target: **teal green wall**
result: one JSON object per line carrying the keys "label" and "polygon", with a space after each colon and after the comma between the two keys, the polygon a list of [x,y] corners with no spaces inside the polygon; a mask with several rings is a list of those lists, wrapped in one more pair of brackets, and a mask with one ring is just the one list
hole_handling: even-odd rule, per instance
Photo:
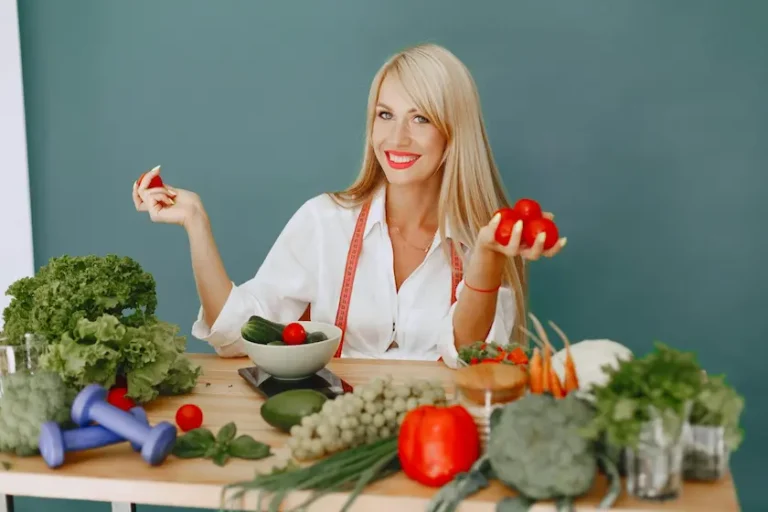
{"label": "teal green wall", "polygon": [[[36,265],[59,254],[118,253],[135,257],[157,277],[161,316],[189,331],[198,307],[184,232],[175,226],[154,225],[132,209],[130,186],[140,172],[162,163],[167,182],[202,193],[228,270],[237,282],[251,277],[289,215],[310,196],[351,182],[360,162],[365,103],[370,79],[383,60],[401,47],[423,41],[443,43],[467,63],[477,80],[495,153],[511,196],[531,195],[555,212],[570,244],[560,257],[532,265],[532,307],[540,317],[557,321],[572,338],[609,337],[644,352],[655,338],[694,351],[711,372],[726,372],[747,398],[745,446],[734,456],[733,466],[744,510],[768,510],[768,502],[760,488],[766,443],[759,439],[768,425],[768,404],[764,399],[768,325],[765,259],[768,247],[764,196],[768,181],[768,1],[541,1],[537,2],[395,1],[246,2],[69,0],[65,2],[19,1],[28,128]],[[63,510],[108,511],[107,504],[71,504]],[[18,500],[21,512],[37,509],[41,500]],[[201,342],[190,340],[191,351],[209,351]]]}

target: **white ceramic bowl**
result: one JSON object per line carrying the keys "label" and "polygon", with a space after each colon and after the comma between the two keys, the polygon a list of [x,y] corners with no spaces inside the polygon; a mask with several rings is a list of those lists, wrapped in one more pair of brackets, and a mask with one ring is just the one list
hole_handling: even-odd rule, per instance
{"label": "white ceramic bowl", "polygon": [[260,368],[276,378],[286,380],[297,380],[311,376],[326,366],[332,359],[339,345],[342,333],[341,329],[331,324],[308,321],[299,321],[308,334],[312,332],[321,331],[327,336],[327,340],[309,344],[280,346],[276,345],[262,345],[243,339],[244,346],[251,361]]}

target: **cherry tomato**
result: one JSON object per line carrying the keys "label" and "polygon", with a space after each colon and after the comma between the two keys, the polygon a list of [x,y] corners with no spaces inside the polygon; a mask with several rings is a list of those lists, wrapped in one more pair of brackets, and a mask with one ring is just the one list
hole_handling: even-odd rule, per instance
{"label": "cherry tomato", "polygon": [[547,250],[553,247],[558,242],[559,238],[558,230],[555,224],[552,220],[545,218],[538,218],[526,223],[523,228],[522,237],[523,244],[530,248],[533,246],[538,235],[542,232],[546,233],[546,239],[544,243],[544,250]]}
{"label": "cherry tomato", "polygon": [[501,245],[506,246],[509,242],[514,226],[518,220],[522,219],[520,213],[511,208],[502,208],[495,213],[500,214],[501,218],[495,232],[495,240]]}
{"label": "cherry tomato", "polygon": [[112,405],[122,410],[127,411],[136,405],[134,401],[130,398],[125,396],[127,392],[127,388],[123,387],[114,387],[109,390],[107,397],[107,402]]}
{"label": "cherry tomato", "polygon": [[[154,188],[163,188],[164,184],[160,176],[156,174],[151,180],[147,188],[149,189]],[[142,173],[137,182],[140,186],[142,181],[146,173]]]}
{"label": "cherry tomato", "polygon": [[284,329],[282,334],[283,342],[288,345],[296,345],[304,343],[306,340],[306,332],[303,326],[296,322],[294,322],[287,325]]}
{"label": "cherry tomato", "polygon": [[513,209],[520,215],[524,223],[537,219],[542,218],[543,214],[541,207],[538,202],[532,199],[524,198],[519,200],[518,200]]}
{"label": "cherry tomato", "polygon": [[197,406],[193,404],[184,404],[177,411],[175,417],[176,422],[180,429],[185,432],[200,427],[203,421],[203,414],[201,409]]}

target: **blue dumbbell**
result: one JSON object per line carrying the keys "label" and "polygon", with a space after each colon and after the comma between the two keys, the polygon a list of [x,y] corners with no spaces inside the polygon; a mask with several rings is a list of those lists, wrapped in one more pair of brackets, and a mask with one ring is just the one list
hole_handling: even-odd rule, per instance
{"label": "blue dumbbell", "polygon": [[[99,425],[88,426],[63,431],[56,422],[50,421],[41,425],[39,439],[39,450],[47,465],[51,468],[57,468],[64,463],[66,452],[79,451],[101,447],[126,441],[127,440]],[[134,407],[129,411],[131,415],[143,424],[148,425],[146,413],[141,407]],[[136,452],[141,450],[141,445],[132,442],[131,445]]]}
{"label": "blue dumbbell", "polygon": [[92,421],[97,423],[106,429],[141,447],[142,458],[151,465],[156,465],[162,462],[169,455],[175,444],[177,433],[176,427],[168,422],[161,422],[153,427],[138,420],[129,413],[118,408],[106,402],[107,390],[98,384],[91,384],[83,389],[74,400],[71,411],[72,420],[80,427],[85,427]]}

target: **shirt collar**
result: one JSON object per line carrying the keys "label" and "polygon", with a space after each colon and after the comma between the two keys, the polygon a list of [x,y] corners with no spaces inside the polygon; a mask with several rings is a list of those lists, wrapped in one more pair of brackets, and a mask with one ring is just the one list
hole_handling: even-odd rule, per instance
{"label": "shirt collar", "polygon": [[[387,226],[385,208],[386,200],[386,185],[382,185],[378,187],[371,200],[371,205],[364,232],[364,237],[366,237],[375,226],[380,223],[383,228]],[[450,224],[447,224],[445,236],[449,239],[452,237],[452,232]]]}

